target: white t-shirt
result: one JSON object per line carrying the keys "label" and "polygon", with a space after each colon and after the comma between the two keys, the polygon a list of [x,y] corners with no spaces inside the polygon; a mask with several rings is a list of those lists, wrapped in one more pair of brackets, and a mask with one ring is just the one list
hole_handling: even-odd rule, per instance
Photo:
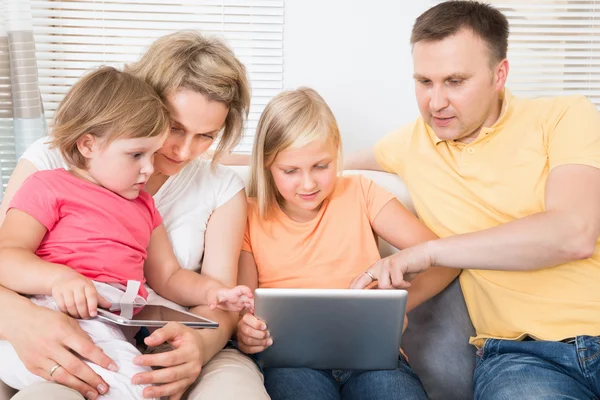
{"label": "white t-shirt", "polygon": [[[199,271],[204,251],[205,233],[208,221],[213,211],[225,203],[245,187],[243,182],[237,174],[227,167],[219,165],[213,170],[209,161],[197,159],[191,162],[178,173],[167,180],[153,197],[161,215],[175,254],[180,264],[184,268]],[[25,152],[22,157],[32,163],[39,170],[44,170],[67,167],[58,149],[49,149],[46,136],[34,142]]]}

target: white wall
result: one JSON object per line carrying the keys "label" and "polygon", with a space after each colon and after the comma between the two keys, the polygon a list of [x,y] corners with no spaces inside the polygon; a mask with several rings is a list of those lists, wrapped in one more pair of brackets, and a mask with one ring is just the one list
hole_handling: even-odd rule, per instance
{"label": "white wall", "polygon": [[371,145],[388,132],[416,118],[418,111],[415,101],[409,38],[415,18],[427,8],[430,2],[426,0],[401,1],[393,0],[287,0],[285,4],[284,47],[284,86],[287,90],[301,85],[313,87],[324,97],[336,115],[343,137],[345,150],[350,151]]}

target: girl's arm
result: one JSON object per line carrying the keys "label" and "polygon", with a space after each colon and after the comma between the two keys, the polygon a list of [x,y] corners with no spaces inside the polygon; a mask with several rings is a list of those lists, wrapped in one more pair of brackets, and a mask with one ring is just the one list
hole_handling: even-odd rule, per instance
{"label": "girl's arm", "polygon": [[[395,198],[384,206],[373,222],[372,227],[377,235],[398,249],[404,249],[431,240],[439,238]],[[407,307],[407,312],[411,310],[439,293],[459,275],[460,269],[434,267],[420,274],[411,282],[411,286],[407,289],[409,293]]]}
{"label": "girl's arm", "polygon": [[25,212],[13,208],[8,212],[0,230],[0,285],[23,294],[34,294],[51,295],[54,282],[58,279],[75,273],[72,269],[64,265],[47,262],[39,258],[35,253],[47,231],[46,227]]}

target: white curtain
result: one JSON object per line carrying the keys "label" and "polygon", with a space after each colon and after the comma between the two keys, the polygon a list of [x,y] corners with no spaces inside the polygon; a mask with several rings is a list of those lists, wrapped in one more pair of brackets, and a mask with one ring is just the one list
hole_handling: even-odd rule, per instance
{"label": "white curtain", "polygon": [[0,201],[5,187],[18,159],[27,147],[38,138],[46,135],[47,130],[38,83],[38,77],[34,38],[33,33],[30,0],[0,0],[1,9],[0,16]]}

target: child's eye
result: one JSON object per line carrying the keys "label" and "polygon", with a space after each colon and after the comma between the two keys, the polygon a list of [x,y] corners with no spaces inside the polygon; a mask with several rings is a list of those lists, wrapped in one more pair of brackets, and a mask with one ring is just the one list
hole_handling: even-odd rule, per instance
{"label": "child's eye", "polygon": [[138,152],[134,153],[129,154],[135,159],[139,159],[143,154],[144,153]]}

